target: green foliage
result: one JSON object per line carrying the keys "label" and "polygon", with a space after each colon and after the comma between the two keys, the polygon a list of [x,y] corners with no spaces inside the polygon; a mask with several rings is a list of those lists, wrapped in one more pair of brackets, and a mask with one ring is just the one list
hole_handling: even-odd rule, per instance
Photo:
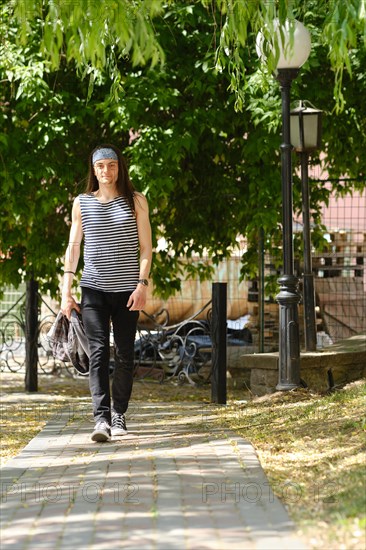
{"label": "green foliage", "polygon": [[33,276],[39,280],[41,289],[56,293],[58,288],[58,275],[61,271],[61,260],[67,245],[72,197],[82,189],[86,163],[90,148],[100,141],[100,134],[110,137],[110,131],[106,123],[95,118],[95,103],[105,98],[109,91],[101,78],[97,96],[87,103],[88,82],[77,77],[76,70],[63,64],[55,72],[47,60],[43,59],[34,46],[42,30],[41,21],[36,22],[33,28],[33,43],[20,49],[16,42],[18,29],[4,8],[2,15],[2,32],[4,39],[0,47],[2,89],[0,93],[0,129],[1,157],[0,167],[1,189],[1,212],[0,233],[2,257],[0,279],[2,285],[11,284],[18,286],[23,280]]}
{"label": "green foliage", "polygon": [[315,21],[324,50],[324,60],[329,63],[334,75],[334,93],[338,111],[344,108],[343,82],[344,72],[352,76],[351,52],[361,40],[363,48],[366,42],[366,10],[364,0],[302,0],[269,2],[265,0],[254,1],[204,0],[189,3],[176,0],[107,0],[100,2],[93,0],[80,0],[76,2],[66,2],[62,0],[14,0],[9,4],[19,25],[18,43],[26,45],[32,32],[32,25],[35,20],[42,20],[42,34],[39,41],[39,50],[56,70],[64,58],[74,63],[82,75],[88,66],[94,70],[106,70],[111,79],[112,95],[120,76],[115,67],[121,59],[130,62],[135,66],[142,66],[150,62],[152,67],[164,62],[166,52],[161,42],[157,25],[173,13],[193,14],[202,5],[212,23],[211,45],[216,51],[216,58],[207,66],[207,70],[227,70],[230,76],[230,89],[236,93],[236,109],[243,109],[242,88],[248,69],[242,57],[242,48],[250,48],[250,40],[261,30],[274,47],[274,53],[269,53],[266,64],[269,73],[275,69],[278,56],[277,34],[273,32],[273,19],[278,18],[281,24],[295,18],[307,24]]}
{"label": "green foliage", "polygon": [[[89,150],[101,141],[111,141],[125,151],[135,186],[148,195],[155,246],[165,238],[165,248],[160,245],[154,259],[153,273],[156,287],[163,297],[179,289],[181,276],[211,276],[213,264],[229,256],[238,246],[238,235],[245,235],[249,249],[242,257],[242,276],[254,277],[258,270],[258,232],[263,229],[265,248],[281,260],[280,94],[277,81],[261,68],[254,46],[257,29],[274,14],[274,2],[217,2],[107,1],[102,4],[94,2],[34,2],[16,1],[13,15],[8,5],[2,8],[0,59],[0,138],[1,214],[0,229],[3,259],[1,265],[0,284],[17,284],[33,274],[42,287],[56,294],[62,258],[67,242],[72,198],[82,190]],[[360,180],[358,187],[364,187],[366,134],[364,98],[366,94],[365,55],[361,23],[353,20],[354,11],[347,12],[348,29],[344,37],[353,46],[336,55],[347,57],[346,72],[342,72],[342,110],[336,111],[340,95],[334,96],[334,60],[328,60],[324,31],[331,3],[310,1],[303,3],[278,2],[281,19],[292,14],[304,19],[313,36],[312,55],[292,86],[292,97],[306,99],[325,111],[322,162],[332,178],[347,174]],[[320,205],[331,193],[319,183],[311,186],[311,207],[315,223],[321,228]],[[294,210],[301,210],[300,185],[295,177]],[[350,185],[333,185],[341,192],[350,192]],[[313,236],[320,245],[321,231]],[[296,252],[301,254],[301,244],[296,242]]]}
{"label": "green foliage", "polygon": [[69,2],[62,0],[56,0],[45,2],[38,0],[17,0],[14,4],[14,15],[20,26],[19,43],[25,45],[33,29],[32,24],[37,20],[42,20],[42,33],[39,44],[41,53],[50,61],[52,69],[57,69],[65,57],[67,62],[73,61],[81,72],[90,64],[94,69],[103,69],[108,65],[112,73],[115,60],[121,57],[131,60],[134,65],[142,65],[149,61],[152,66],[163,61],[164,54],[155,37],[152,18],[161,12],[162,0],[142,0],[132,2],[128,0],[111,0],[100,2],[93,0],[80,0],[76,2]]}
{"label": "green foliage", "polygon": [[243,106],[242,89],[245,83],[248,72],[241,54],[241,47],[250,48],[250,43],[259,31],[263,31],[266,41],[273,45],[273,50],[268,50],[265,70],[268,75],[275,70],[279,52],[276,34],[273,31],[273,20],[277,17],[282,25],[287,20],[297,19],[317,33],[322,50],[322,62],[330,67],[332,74],[332,85],[335,101],[335,108],[339,113],[345,107],[344,82],[346,77],[352,77],[353,71],[351,56],[354,49],[365,49],[366,41],[366,9],[364,0],[302,0],[269,2],[265,0],[254,2],[223,0],[202,0],[203,4],[217,16],[217,12],[221,15],[220,26],[220,35],[217,41],[217,55],[216,68],[228,71],[231,77],[230,89],[236,94],[236,108],[241,110]]}

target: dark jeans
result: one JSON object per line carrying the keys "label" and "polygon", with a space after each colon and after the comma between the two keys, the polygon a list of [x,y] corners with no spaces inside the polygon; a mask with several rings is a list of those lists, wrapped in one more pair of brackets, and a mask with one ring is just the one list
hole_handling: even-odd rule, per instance
{"label": "dark jeans", "polygon": [[82,286],[82,296],[81,305],[83,322],[89,343],[90,353],[89,361],[90,365],[89,382],[93,405],[93,412],[95,421],[104,420],[111,423],[111,401],[109,377],[110,343],[110,322],[112,321],[115,348],[115,366],[112,384],[113,410],[118,413],[124,413],[127,409],[133,386],[134,348],[137,321],[140,312],[127,309],[126,304],[131,292],[104,292]]}

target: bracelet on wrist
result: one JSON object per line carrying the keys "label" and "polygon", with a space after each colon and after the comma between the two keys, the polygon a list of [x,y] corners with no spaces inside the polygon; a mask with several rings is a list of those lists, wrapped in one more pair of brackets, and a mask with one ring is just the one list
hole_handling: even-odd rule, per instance
{"label": "bracelet on wrist", "polygon": [[74,275],[75,275],[75,272],[67,270],[68,271],[64,271],[64,275],[66,273],[70,273]]}

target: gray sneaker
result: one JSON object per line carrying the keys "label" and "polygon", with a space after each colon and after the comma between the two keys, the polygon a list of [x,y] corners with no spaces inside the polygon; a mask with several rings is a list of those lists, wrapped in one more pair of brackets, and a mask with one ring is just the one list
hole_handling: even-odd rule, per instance
{"label": "gray sneaker", "polygon": [[91,436],[91,439],[96,442],[105,442],[110,440],[111,436],[111,430],[109,425],[105,420],[104,422],[103,420],[96,423],[94,430]]}
{"label": "gray sneaker", "polygon": [[112,423],[111,432],[112,436],[120,436],[127,435],[128,431],[127,431],[125,415],[113,412],[112,413]]}

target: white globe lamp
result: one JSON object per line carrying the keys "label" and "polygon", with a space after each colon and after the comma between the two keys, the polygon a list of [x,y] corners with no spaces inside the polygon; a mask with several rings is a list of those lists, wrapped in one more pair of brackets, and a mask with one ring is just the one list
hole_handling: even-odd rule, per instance
{"label": "white globe lamp", "polygon": [[[273,34],[270,38],[268,45],[269,50],[275,55],[276,50],[274,36],[277,40],[277,46],[279,50],[279,56],[276,69],[298,69],[306,62],[310,54],[311,48],[311,38],[308,29],[300,22],[296,20],[290,21],[287,20],[281,29],[279,19],[273,20]],[[266,60],[266,55],[263,48],[265,41],[264,33],[260,31],[257,36],[256,41],[256,49],[258,57],[264,61]]]}

